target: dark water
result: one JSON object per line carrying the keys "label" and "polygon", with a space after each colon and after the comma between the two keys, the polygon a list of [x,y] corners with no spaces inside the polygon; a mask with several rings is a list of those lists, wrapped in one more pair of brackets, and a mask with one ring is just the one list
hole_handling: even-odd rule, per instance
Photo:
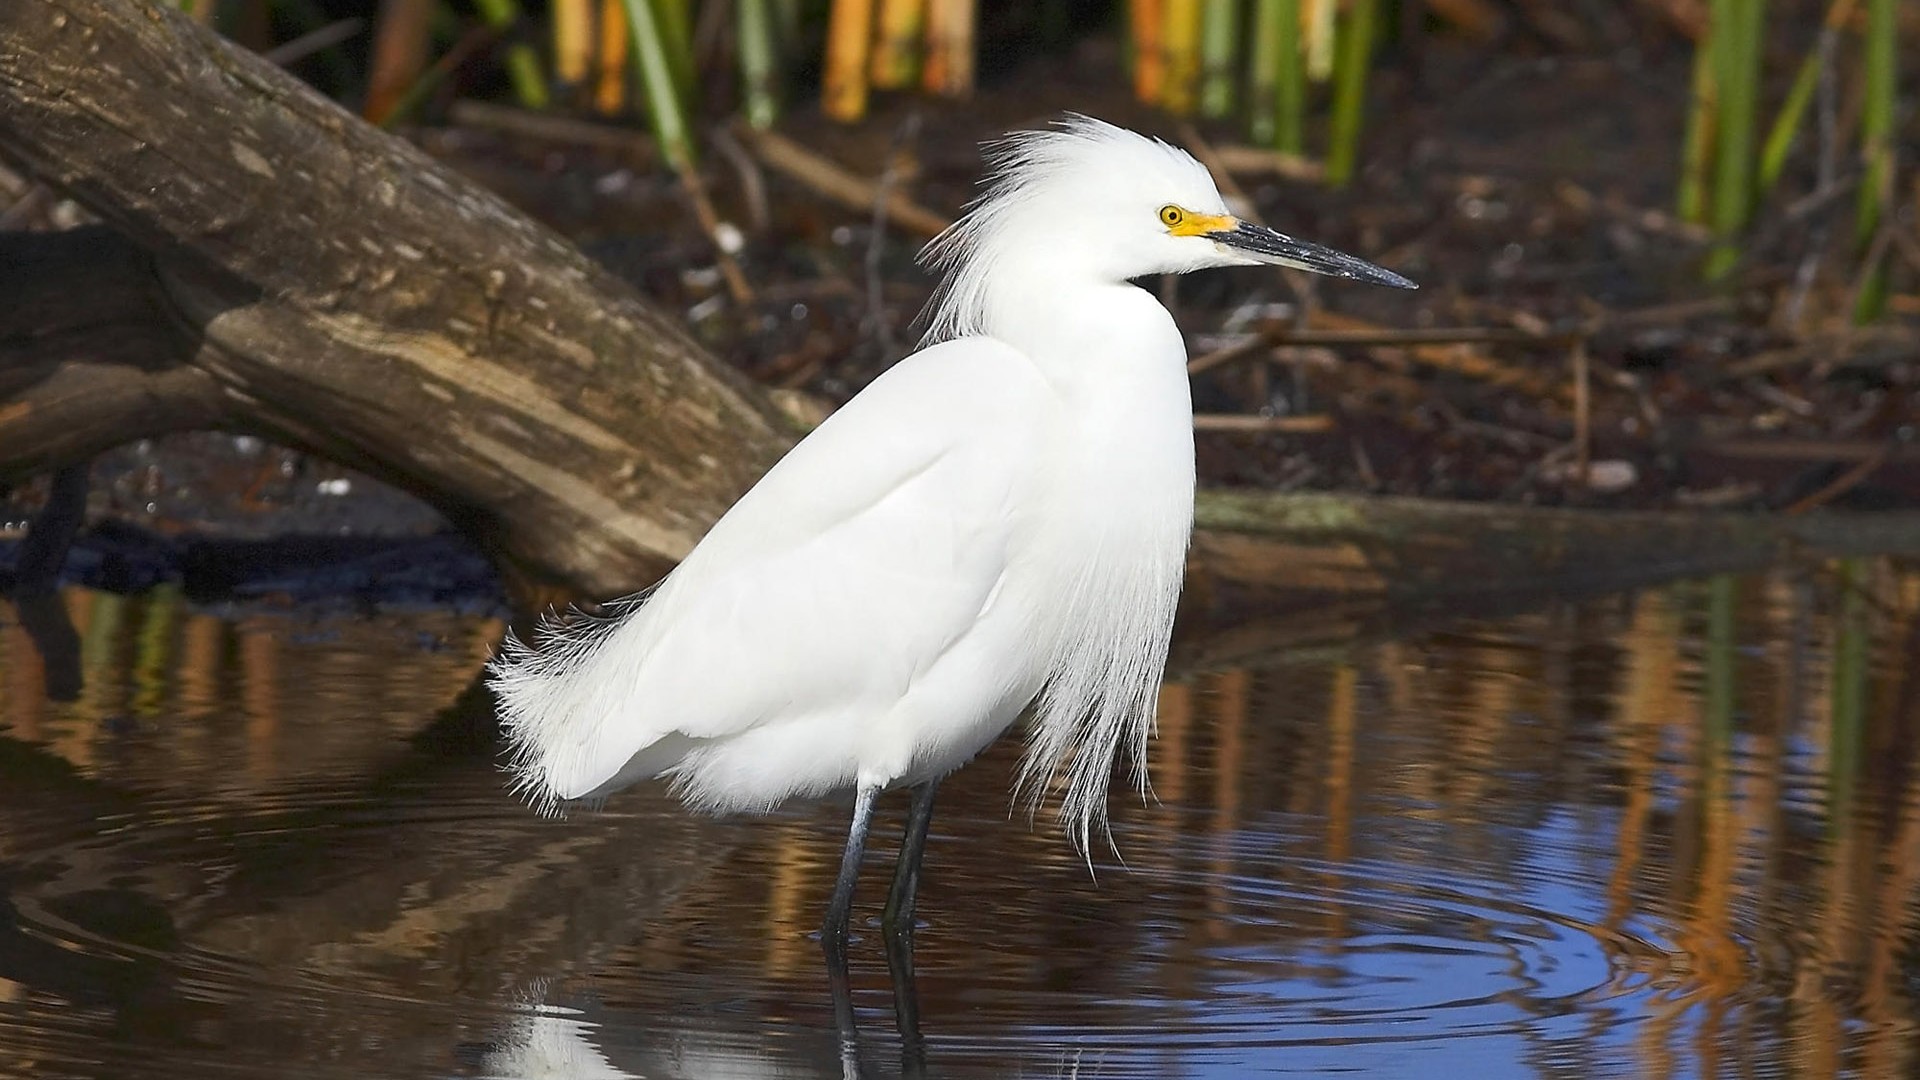
{"label": "dark water", "polygon": [[[1867,561],[1441,623],[1351,640],[1325,629],[1306,644],[1190,643],[1188,657],[1237,656],[1233,666],[1193,671],[1166,687],[1152,806],[1118,798],[1113,833],[1128,868],[1103,855],[1092,878],[1048,825],[1008,819],[1006,788],[1016,746],[1003,744],[943,788],[922,895],[917,997],[929,1076],[1228,1077],[1276,1073],[1419,1077],[1905,1077],[1917,1074],[1920,831],[1915,660],[1920,571]],[[801,808],[762,821],[693,821],[647,790],[563,822],[538,820],[505,796],[491,760],[426,754],[409,741],[464,689],[501,626],[485,618],[429,610],[362,616],[200,611],[165,591],[134,599],[74,590],[61,598],[79,636],[78,699],[52,702],[40,657],[8,607],[0,643],[0,1075],[24,1077],[800,1077],[844,1075],[814,927],[824,907],[845,822],[838,807]],[[865,878],[853,970],[862,1069],[893,1076],[903,1060],[876,919],[889,841]]]}

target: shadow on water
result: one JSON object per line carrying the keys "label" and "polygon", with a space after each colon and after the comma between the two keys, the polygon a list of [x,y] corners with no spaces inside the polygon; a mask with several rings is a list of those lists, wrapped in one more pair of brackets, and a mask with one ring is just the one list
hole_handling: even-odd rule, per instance
{"label": "shadow on water", "polygon": [[[1919,1065],[1920,778],[1915,778],[1920,571],[1892,560],[1854,560],[1809,571],[1720,579],[1504,614],[1315,620],[1304,636],[1273,624],[1187,644],[1187,672],[1164,688],[1151,804],[1115,798],[1115,857],[1096,857],[1093,877],[1049,828],[1007,818],[1011,741],[947,782],[928,851],[914,998],[896,1002],[877,923],[889,867],[873,859],[859,895],[849,992],[858,1068],[846,1064],[813,928],[831,889],[845,810],[801,807],[762,821],[698,821],[647,789],[566,821],[539,820],[509,798],[490,759],[431,759],[410,738],[463,692],[501,626],[483,617],[429,609],[357,616],[198,609],[166,588],[133,598],[81,590],[0,617],[0,1075],[43,1077],[785,1077],[917,1074],[948,1076],[1193,1077],[1328,1071],[1407,1077],[1911,1076]],[[39,659],[50,616],[63,616],[78,647],[50,666]],[[924,1048],[901,1039],[896,1009],[917,1006]],[[896,836],[903,808],[895,795],[875,829]]]}

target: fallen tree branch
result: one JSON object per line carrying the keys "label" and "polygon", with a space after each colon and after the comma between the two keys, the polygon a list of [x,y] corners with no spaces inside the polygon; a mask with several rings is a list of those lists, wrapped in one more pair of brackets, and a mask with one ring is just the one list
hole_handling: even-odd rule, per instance
{"label": "fallen tree branch", "polygon": [[478,540],[515,583],[607,596],[655,578],[790,444],[794,432],[753,385],[710,359],[678,326],[573,247],[418,151],[361,123],[264,59],[234,47],[155,0],[11,0],[0,11],[0,154],[82,202],[134,243],[95,229],[50,236],[0,235],[0,476],[45,469],[146,434],[213,425],[250,429],[372,473],[426,498]]}
{"label": "fallen tree branch", "polygon": [[1213,490],[1199,493],[1190,573],[1198,602],[1204,606],[1231,592],[1259,597],[1260,607],[1291,606],[1337,598],[1372,597],[1404,601],[1509,592],[1621,589],[1703,574],[1757,570],[1794,556],[1826,557],[1857,554],[1920,554],[1920,513],[1770,515],[1732,513],[1591,511],[1389,497]]}
{"label": "fallen tree branch", "polygon": [[882,206],[888,219],[902,228],[927,238],[937,235],[951,223],[948,219],[916,203],[899,191],[891,191],[882,201],[879,184],[856,175],[835,163],[774,132],[756,130],[742,126],[735,131],[765,165],[850,210],[868,213],[878,204]]}

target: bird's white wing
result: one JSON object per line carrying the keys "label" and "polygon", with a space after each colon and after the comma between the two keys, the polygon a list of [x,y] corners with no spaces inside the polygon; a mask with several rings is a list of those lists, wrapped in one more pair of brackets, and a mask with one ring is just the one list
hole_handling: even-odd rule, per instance
{"label": "bird's white wing", "polygon": [[989,338],[968,338],[935,346],[897,364],[799,444],[723,517],[650,600],[603,635],[556,656],[509,656],[493,679],[525,783],[541,795],[566,800],[603,788],[640,750],[671,736],[706,739],[735,734],[774,719],[825,711],[883,708],[972,626],[1001,579],[1019,522],[1016,508],[1053,409],[1053,391],[1021,353]]}

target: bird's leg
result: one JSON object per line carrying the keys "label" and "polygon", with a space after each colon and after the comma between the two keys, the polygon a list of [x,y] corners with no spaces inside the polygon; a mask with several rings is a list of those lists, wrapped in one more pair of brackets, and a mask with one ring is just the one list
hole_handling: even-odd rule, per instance
{"label": "bird's leg", "polygon": [[914,913],[924,851],[933,808],[934,796],[939,782],[936,778],[914,788],[893,881],[883,915],[883,929],[889,940],[910,942],[914,932]]}
{"label": "bird's leg", "polygon": [[852,1000],[844,946],[836,954],[830,947],[828,951],[828,975],[830,994],[833,1006],[843,1072],[843,1080],[857,1080],[862,1074],[858,1031]]}
{"label": "bird's leg", "polygon": [[926,1075],[924,1042],[920,1033],[919,1010],[913,952],[913,940],[910,933],[898,937],[890,932],[884,937],[892,986],[897,1029],[900,1037],[901,1073],[903,1080],[919,1080]]}
{"label": "bird's leg", "polygon": [[864,851],[878,786],[862,784],[857,790],[852,822],[839,873],[822,932],[822,943],[830,965],[844,969],[852,899]]}

